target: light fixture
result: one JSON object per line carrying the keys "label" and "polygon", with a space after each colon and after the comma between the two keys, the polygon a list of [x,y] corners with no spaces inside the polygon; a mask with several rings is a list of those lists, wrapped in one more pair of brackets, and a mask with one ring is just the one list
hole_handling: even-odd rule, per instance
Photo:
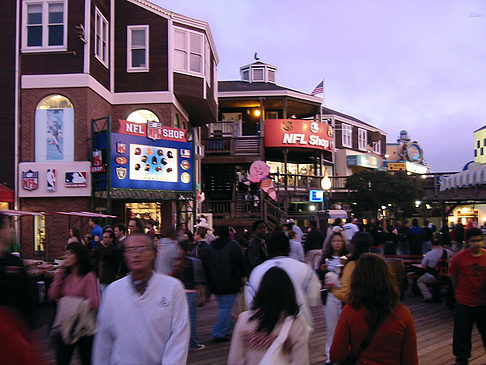
{"label": "light fixture", "polygon": [[315,205],[310,205],[309,208],[310,211],[315,211],[316,208]]}
{"label": "light fixture", "polygon": [[387,159],[389,158],[389,154],[385,154],[384,156],[386,160]]}
{"label": "light fixture", "polygon": [[421,201],[417,201],[419,200],[415,201],[415,206],[418,207],[421,205]]}
{"label": "light fixture", "polygon": [[255,109],[253,113],[254,113],[254,116],[259,117],[260,117],[261,113],[262,112],[258,109]]}
{"label": "light fixture", "polygon": [[324,177],[321,180],[321,186],[323,190],[327,191],[331,189],[332,185],[331,180],[328,175],[327,169],[326,168],[325,173]]}

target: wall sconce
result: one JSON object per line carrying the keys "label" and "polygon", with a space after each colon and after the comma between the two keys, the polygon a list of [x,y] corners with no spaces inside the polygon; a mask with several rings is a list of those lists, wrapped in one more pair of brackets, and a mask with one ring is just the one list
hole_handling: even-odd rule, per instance
{"label": "wall sconce", "polygon": [[258,109],[255,109],[253,112],[254,116],[256,117],[260,117],[261,113],[262,112]]}

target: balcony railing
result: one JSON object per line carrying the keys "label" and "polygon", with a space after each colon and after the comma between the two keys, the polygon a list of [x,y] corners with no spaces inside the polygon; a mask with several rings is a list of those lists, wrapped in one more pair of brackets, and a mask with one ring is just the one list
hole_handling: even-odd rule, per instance
{"label": "balcony railing", "polygon": [[[294,174],[271,173],[270,175],[273,181],[274,181],[275,189],[280,190],[302,190],[307,191],[313,189],[321,189],[321,184],[322,176],[314,176]],[[347,177],[330,177],[332,186],[331,191],[338,191],[347,190],[345,186]]]}

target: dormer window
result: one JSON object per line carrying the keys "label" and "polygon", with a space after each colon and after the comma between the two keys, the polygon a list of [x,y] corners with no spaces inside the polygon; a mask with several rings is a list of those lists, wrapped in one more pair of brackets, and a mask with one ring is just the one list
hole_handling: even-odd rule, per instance
{"label": "dormer window", "polygon": [[253,74],[252,81],[255,82],[261,82],[265,81],[264,78],[264,69],[262,68],[257,68],[259,69],[254,69],[252,70]]}
{"label": "dormer window", "polygon": [[275,78],[276,74],[275,70],[268,70],[268,82],[276,83],[274,82],[276,82]]}
{"label": "dormer window", "polygon": [[250,81],[249,76],[249,70],[246,70],[242,72],[242,80],[245,81]]}

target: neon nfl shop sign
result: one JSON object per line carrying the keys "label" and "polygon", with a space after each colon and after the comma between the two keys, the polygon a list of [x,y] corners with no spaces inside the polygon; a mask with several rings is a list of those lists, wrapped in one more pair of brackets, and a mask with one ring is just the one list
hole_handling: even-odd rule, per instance
{"label": "neon nfl shop sign", "polygon": [[153,140],[158,140],[163,139],[183,142],[187,142],[186,131],[181,129],[164,126],[160,122],[150,121],[146,123],[141,123],[131,122],[124,120],[119,120],[120,126],[119,133],[131,135],[135,136],[146,137]]}

